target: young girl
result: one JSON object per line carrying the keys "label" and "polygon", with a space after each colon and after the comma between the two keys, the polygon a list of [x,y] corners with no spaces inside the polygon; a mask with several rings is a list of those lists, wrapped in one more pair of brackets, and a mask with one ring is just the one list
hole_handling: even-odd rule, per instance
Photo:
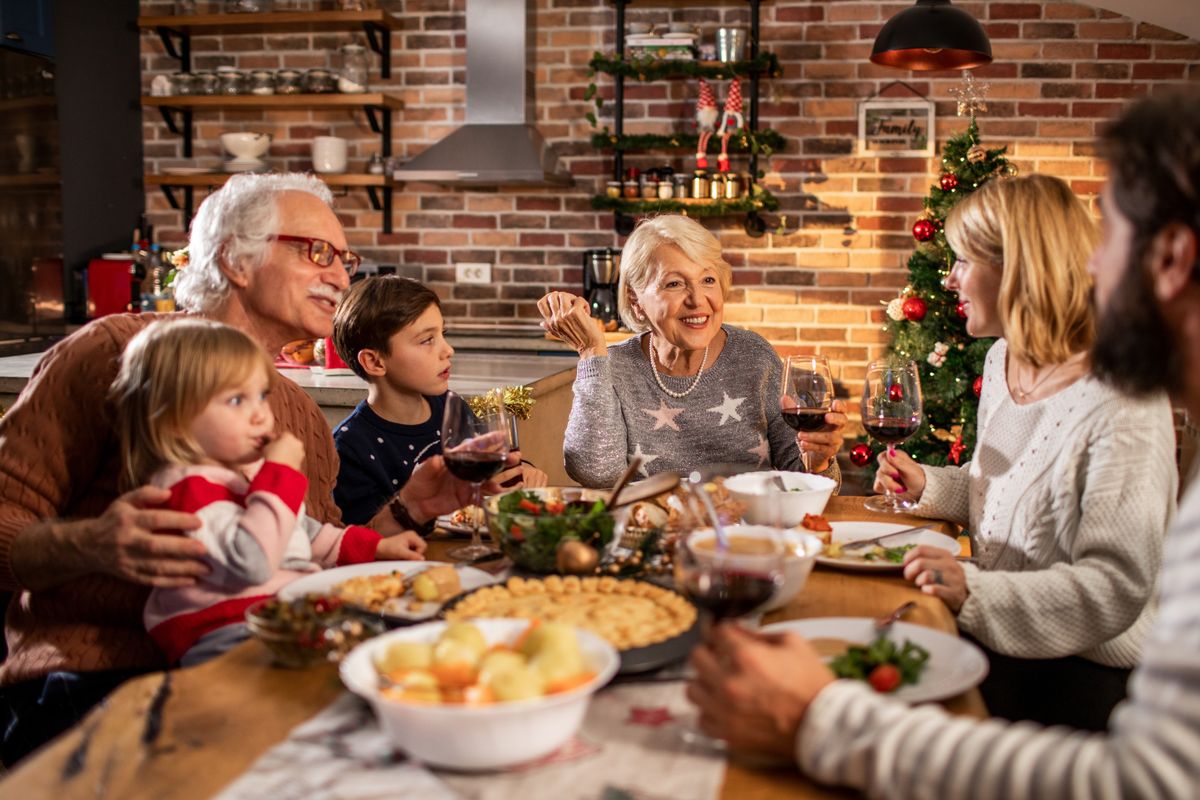
{"label": "young girl", "polygon": [[426,544],[412,531],[384,539],[375,531],[361,526],[338,528],[306,517],[303,505],[308,479],[299,471],[304,457],[303,445],[293,434],[276,432],[268,397],[277,374],[267,354],[245,334],[225,325],[195,318],[153,323],[129,342],[111,391],[119,414],[116,424],[125,464],[124,482],[131,487],[149,483],[172,490],[166,507],[197,514],[203,526],[186,534],[206,544],[211,573],[191,587],[152,590],[144,611],[146,629],[174,664],[194,665],[225,651],[248,636],[243,622],[245,609],[300,576],[326,567],[374,560],[421,559]]}

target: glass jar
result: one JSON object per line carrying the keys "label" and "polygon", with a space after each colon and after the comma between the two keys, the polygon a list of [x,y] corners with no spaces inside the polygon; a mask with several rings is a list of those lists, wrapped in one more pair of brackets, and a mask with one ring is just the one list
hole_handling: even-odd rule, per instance
{"label": "glass jar", "polygon": [[605,193],[608,198],[620,198],[622,195],[622,181],[611,180],[606,183],[606,188]]}
{"label": "glass jar", "polygon": [[367,6],[365,0],[339,0],[338,5],[339,10],[346,11],[361,11],[366,10]]}
{"label": "glass jar", "polygon": [[367,163],[366,168],[367,174],[376,175],[381,175],[385,174],[386,165],[384,158],[377,152],[372,154]]}
{"label": "glass jar", "polygon": [[725,179],[724,196],[727,199],[739,199],[742,193],[742,181],[740,176],[735,173],[729,173]]}
{"label": "glass jar", "polygon": [[225,0],[224,9],[226,13],[259,13],[271,11],[271,0]]}
{"label": "glass jar", "polygon": [[673,194],[675,199],[685,199],[689,197],[689,191],[690,177],[684,174],[675,174],[673,177]]}
{"label": "glass jar", "polygon": [[329,70],[324,68],[314,68],[306,71],[304,75],[303,83],[305,91],[312,93],[332,93],[336,91],[336,86],[333,73]]}
{"label": "glass jar", "polygon": [[253,95],[271,95],[275,93],[275,88],[274,73],[270,70],[262,69],[254,70],[249,73],[249,93]]}
{"label": "glass jar", "polygon": [[338,80],[338,91],[342,93],[361,93],[367,91],[369,64],[365,49],[362,45],[352,44],[346,44],[341,48],[340,63],[340,74]]}
{"label": "glass jar", "polygon": [[658,192],[658,180],[653,175],[644,175],[640,189],[640,194],[643,199],[656,199]]}
{"label": "glass jar", "polygon": [[717,173],[711,176],[709,187],[709,198],[715,200],[723,198],[725,190],[725,175],[722,173]]}
{"label": "glass jar", "polygon": [[245,93],[246,85],[246,78],[243,72],[233,68],[223,67],[218,69],[217,73],[218,81],[218,93],[224,95],[239,95]]}
{"label": "glass jar", "polygon": [[303,89],[302,83],[303,75],[300,71],[293,69],[281,69],[276,71],[274,75],[275,83],[275,93],[287,95],[302,93]]}
{"label": "glass jar", "polygon": [[696,198],[707,198],[709,194],[710,181],[706,170],[695,170],[692,180],[691,197]]}
{"label": "glass jar", "polygon": [[197,71],[193,73],[194,79],[194,88],[193,93],[197,95],[216,95],[218,92],[218,79],[216,74],[210,71]]}
{"label": "glass jar", "polygon": [[195,77],[192,73],[186,72],[176,72],[171,75],[170,80],[171,94],[177,96],[186,96],[194,94],[195,90]]}
{"label": "glass jar", "polygon": [[658,199],[671,199],[674,197],[673,182],[668,178],[664,178],[659,180],[657,195]]}

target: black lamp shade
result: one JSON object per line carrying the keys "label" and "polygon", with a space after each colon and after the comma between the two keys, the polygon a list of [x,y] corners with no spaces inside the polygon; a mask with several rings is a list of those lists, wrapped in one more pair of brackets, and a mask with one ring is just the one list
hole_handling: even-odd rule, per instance
{"label": "black lamp shade", "polygon": [[893,16],[883,27],[876,38],[870,60],[876,64],[917,71],[966,69],[986,65],[992,61],[990,42],[981,25],[968,13],[951,5],[950,0],[918,0],[916,5]]}

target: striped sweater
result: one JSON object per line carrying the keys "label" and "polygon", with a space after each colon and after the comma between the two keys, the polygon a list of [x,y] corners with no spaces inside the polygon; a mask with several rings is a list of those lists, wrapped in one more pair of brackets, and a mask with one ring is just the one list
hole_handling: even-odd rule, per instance
{"label": "striped sweater", "polygon": [[1129,699],[1115,709],[1108,734],[1086,734],[1062,728],[1043,729],[1031,723],[1009,724],[995,720],[981,722],[950,715],[935,705],[913,709],[877,695],[862,683],[839,680],[822,691],[806,712],[795,746],[800,767],[820,781],[857,787],[878,798],[1056,798],[1152,798],[1156,800],[1191,799],[1200,796],[1200,491],[1189,491],[1168,534],[1159,598],[1159,613],[1144,646],[1142,661],[1131,678]]}
{"label": "striped sweater", "polygon": [[304,475],[290,467],[274,462],[263,462],[251,481],[224,467],[207,465],[166,467],[155,474],[150,483],[172,491],[164,507],[197,515],[202,526],[185,534],[205,544],[211,573],[191,587],[152,589],[143,614],[146,628],[171,663],[175,663],[204,635],[223,626],[243,622],[246,608],[297,578],[328,566],[373,561],[381,536],[373,530],[358,526],[343,528],[317,522],[304,514],[303,499],[308,483]]}

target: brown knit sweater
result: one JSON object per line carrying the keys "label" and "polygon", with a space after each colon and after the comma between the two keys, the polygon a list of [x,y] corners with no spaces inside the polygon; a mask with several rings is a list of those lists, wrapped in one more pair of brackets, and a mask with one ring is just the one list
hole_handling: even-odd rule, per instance
{"label": "brown knit sweater", "polygon": [[[113,429],[114,413],[105,396],[117,372],[120,352],[137,332],[162,314],[109,316],[91,323],[45,353],[23,393],[0,421],[0,590],[15,592],[5,619],[9,656],[0,669],[0,685],[32,679],[60,670],[76,671],[165,666],[163,658],[143,629],[142,612],[149,589],[100,574],[88,575],[36,593],[22,588],[12,569],[11,544],[21,531],[35,521],[50,518],[73,519],[99,516],[119,493],[120,455]],[[340,514],[331,498],[338,465],[330,430],[314,401],[292,381],[281,380],[270,398],[279,428],[294,433],[306,447],[305,471],[310,481],[306,499],[308,514],[323,522],[340,523]]]}

